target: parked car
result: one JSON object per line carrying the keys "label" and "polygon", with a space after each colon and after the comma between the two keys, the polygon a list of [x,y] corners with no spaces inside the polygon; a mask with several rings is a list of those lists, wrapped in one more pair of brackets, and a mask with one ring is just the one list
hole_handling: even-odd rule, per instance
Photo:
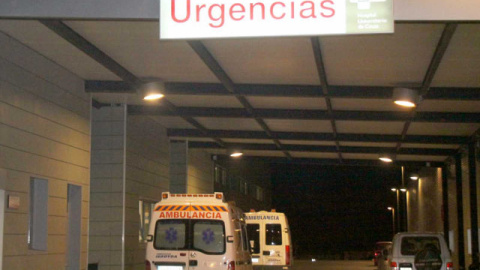
{"label": "parked car", "polygon": [[453,270],[453,265],[451,255],[449,249],[443,236],[438,233],[399,233],[393,238],[392,252],[389,256],[390,266],[390,270]]}
{"label": "parked car", "polygon": [[375,266],[378,266],[378,262],[379,256],[381,256],[383,250],[387,247],[392,245],[392,242],[390,241],[380,241],[375,244],[373,260]]}
{"label": "parked car", "polygon": [[386,246],[385,247],[380,253],[377,260],[377,269],[380,270],[391,270],[390,265],[389,256],[391,256],[392,252],[392,244]]}

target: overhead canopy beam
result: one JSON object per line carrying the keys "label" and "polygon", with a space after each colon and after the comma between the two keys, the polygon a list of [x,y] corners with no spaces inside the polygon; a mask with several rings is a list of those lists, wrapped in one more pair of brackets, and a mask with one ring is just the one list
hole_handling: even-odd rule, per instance
{"label": "overhead canopy beam", "polygon": [[[274,119],[307,120],[330,120],[333,116],[333,119],[343,121],[408,121],[410,118],[410,112],[374,111],[334,111],[330,113],[324,110],[301,110],[279,109],[252,109],[248,112],[241,108],[223,108],[201,107],[177,107],[176,112],[157,106],[151,106],[129,105],[129,113],[136,115],[150,115],[169,116],[192,117],[232,118],[251,118]],[[480,113],[455,113],[433,112],[418,112],[413,120],[415,122],[463,123],[478,123],[480,120]]]}
{"label": "overhead canopy beam", "polygon": [[[222,84],[214,83],[181,83],[167,82],[165,95],[204,95],[233,96],[237,95],[244,96],[275,97],[317,97],[322,98],[326,96],[319,90],[319,85],[285,85],[263,84],[235,84],[235,88],[236,94],[228,92]],[[339,86],[329,85],[329,97],[334,98],[383,99],[391,99],[393,87],[371,86]],[[423,98],[426,100],[480,100],[480,88],[433,87]],[[85,83],[85,91],[91,93],[135,93],[135,90],[126,83],[122,81],[107,81],[87,80]]]}
{"label": "overhead canopy beam", "polygon": [[[454,155],[458,151],[455,149],[445,149],[423,148],[402,148],[398,154],[409,155],[445,156]],[[284,150],[298,152],[312,152],[333,153],[337,153],[337,149],[335,146],[313,145],[282,144]],[[395,152],[395,147],[365,147],[341,146],[339,150],[343,153],[374,154],[385,153],[391,153]],[[274,144],[244,144],[238,143],[228,144],[228,143],[224,146],[227,148],[247,150],[266,151],[273,151],[278,150]],[[213,142],[201,142],[191,141],[189,144],[189,148],[211,149],[222,149],[218,145]]]}
{"label": "overhead canopy beam", "polygon": [[[137,77],[109,56],[65,24],[59,20],[40,20],[40,22],[61,37],[100,64],[122,79],[131,88],[135,88],[138,84],[142,82],[140,78]],[[184,120],[205,134],[208,134],[208,130],[193,118],[188,116],[181,116]],[[162,99],[162,104],[170,113],[179,114],[175,105],[166,99]],[[218,137],[212,137],[212,139],[222,147],[223,143]],[[98,102],[93,105],[99,106]]]}
{"label": "overhead canopy beam", "polygon": [[324,96],[327,109],[328,120],[330,121],[331,126],[335,144],[337,153],[340,161],[343,161],[342,153],[339,142],[336,138],[337,138],[338,133],[334,115],[333,110],[331,99],[329,95],[330,91],[325,68],[325,64],[323,60],[322,51],[320,43],[318,37],[311,37],[311,43],[316,65],[318,75],[321,85],[322,92]]}
{"label": "overhead canopy beam", "polygon": [[[170,137],[197,138],[202,138],[217,137],[227,139],[253,139],[260,140],[269,139],[264,132],[258,131],[221,130],[209,130],[209,134],[206,135],[194,129],[168,129],[166,134]],[[417,135],[407,135],[403,143],[434,144],[449,144],[454,145],[465,144],[470,141],[470,137],[454,136],[439,136]],[[401,135],[357,134],[345,134],[339,133],[337,139],[344,142],[375,142],[379,143],[384,142],[396,143],[399,139]],[[272,135],[279,140],[290,140],[313,141],[333,141],[334,139],[332,133],[318,133],[296,132],[273,132]]]}
{"label": "overhead canopy beam", "polygon": [[277,148],[284,153],[286,157],[291,158],[290,154],[286,151],[284,151],[280,142],[276,139],[271,136],[272,132],[268,126],[262,118],[254,113],[254,108],[245,97],[237,94],[236,90],[235,85],[231,79],[201,41],[188,41],[189,45],[209,68],[219,80],[228,92],[236,96],[236,98],[244,108],[244,112],[250,117],[255,119],[255,120],[268,136],[272,138]]}
{"label": "overhead canopy beam", "polygon": [[[419,91],[419,95],[422,96],[426,95],[429,91],[435,75],[437,71],[443,57],[457,28],[457,23],[447,23],[445,26],[435,51],[425,75],[423,80],[422,85]],[[406,122],[402,131],[402,140],[408,132],[410,126],[413,121],[417,118],[418,113],[418,106],[411,111],[409,119]],[[397,144],[397,150],[401,149],[402,141],[401,139]]]}
{"label": "overhead canopy beam", "polygon": [[[286,158],[278,157],[262,157],[246,156],[241,158],[243,159],[253,161],[259,161],[276,164],[289,164],[287,165],[296,164],[323,165],[328,166],[367,166],[378,167],[376,166],[385,167],[399,167],[403,166],[412,168],[413,167],[442,167],[444,164],[444,162],[436,162],[414,161],[396,161],[392,164],[385,164],[378,160],[350,159],[344,159],[342,163],[337,159],[326,159],[304,158],[295,158],[290,160]],[[222,155],[217,155],[218,158],[227,158],[226,156]]]}

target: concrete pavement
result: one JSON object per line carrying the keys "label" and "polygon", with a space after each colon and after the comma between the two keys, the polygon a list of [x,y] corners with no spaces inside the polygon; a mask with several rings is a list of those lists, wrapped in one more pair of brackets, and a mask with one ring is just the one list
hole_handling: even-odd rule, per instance
{"label": "concrete pavement", "polygon": [[373,263],[371,260],[363,261],[318,261],[314,262],[303,260],[294,260],[294,266],[290,269],[295,270],[375,270],[378,268],[373,265]]}

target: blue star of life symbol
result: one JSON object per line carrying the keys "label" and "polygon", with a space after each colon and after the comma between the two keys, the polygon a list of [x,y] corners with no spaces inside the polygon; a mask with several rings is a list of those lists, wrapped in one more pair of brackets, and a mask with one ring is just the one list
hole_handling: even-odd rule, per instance
{"label": "blue star of life symbol", "polygon": [[170,242],[168,243],[172,243],[176,241],[177,241],[177,230],[176,230],[173,228],[169,228],[169,229],[165,231],[166,236],[165,237],[166,241]]}
{"label": "blue star of life symbol", "polygon": [[209,228],[202,232],[203,237],[202,240],[207,244],[209,244],[215,240],[214,237],[214,232]]}

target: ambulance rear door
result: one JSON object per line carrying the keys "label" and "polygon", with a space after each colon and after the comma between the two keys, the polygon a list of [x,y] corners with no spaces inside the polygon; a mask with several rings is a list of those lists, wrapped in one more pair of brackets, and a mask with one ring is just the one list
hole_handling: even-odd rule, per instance
{"label": "ambulance rear door", "polygon": [[190,203],[184,203],[182,204],[174,204],[162,205],[156,208],[155,212],[159,219],[157,220],[154,228],[153,241],[154,254],[152,270],[188,270],[189,266],[190,230],[190,222],[191,210]]}
{"label": "ambulance rear door", "polygon": [[280,221],[277,215],[277,219],[269,220],[263,220],[264,224],[265,232],[263,235],[264,238],[262,255],[263,259],[263,265],[286,265],[285,254],[285,242],[283,234],[285,227]]}
{"label": "ambulance rear door", "polygon": [[188,257],[190,270],[202,270],[225,269],[227,268],[226,255],[227,250],[226,231],[226,222],[228,219],[228,208],[222,205],[200,204],[192,203],[191,208],[192,210],[190,222],[191,244],[191,249],[188,254]]}

